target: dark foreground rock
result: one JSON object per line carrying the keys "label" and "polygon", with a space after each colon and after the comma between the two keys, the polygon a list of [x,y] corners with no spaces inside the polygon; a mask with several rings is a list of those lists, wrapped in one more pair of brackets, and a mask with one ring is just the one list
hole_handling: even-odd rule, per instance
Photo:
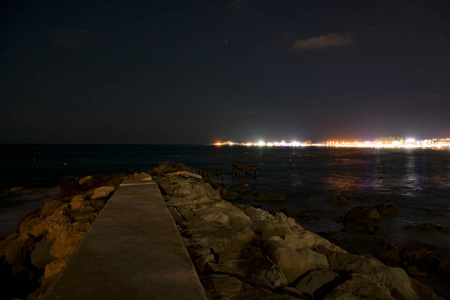
{"label": "dark foreground rock", "polygon": [[[272,213],[243,204],[233,204],[222,199],[219,191],[213,189],[211,185],[193,177],[189,178],[169,175],[154,178],[165,193],[166,202],[179,229],[192,260],[211,299],[382,299],[438,299],[442,299],[427,287],[409,277],[403,269],[389,266],[370,256],[351,254],[321,237],[304,229],[293,219],[280,212]],[[370,219],[379,219],[378,211],[362,208],[361,213]],[[353,221],[357,225],[367,225]],[[366,226],[376,227],[370,223]]]}

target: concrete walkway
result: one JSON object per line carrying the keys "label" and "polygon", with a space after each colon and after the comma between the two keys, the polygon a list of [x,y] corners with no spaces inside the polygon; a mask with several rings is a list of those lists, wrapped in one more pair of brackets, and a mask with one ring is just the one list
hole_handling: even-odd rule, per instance
{"label": "concrete walkway", "polygon": [[68,300],[113,299],[206,299],[205,293],[183,243],[178,231],[155,182],[149,179],[130,181],[124,181],[99,215],[84,238],[45,299],[47,300],[60,299]]}

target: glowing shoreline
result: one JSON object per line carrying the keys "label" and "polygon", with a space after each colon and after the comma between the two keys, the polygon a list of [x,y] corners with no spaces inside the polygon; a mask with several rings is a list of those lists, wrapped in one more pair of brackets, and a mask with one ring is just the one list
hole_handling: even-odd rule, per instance
{"label": "glowing shoreline", "polygon": [[266,142],[262,141],[256,142],[235,142],[229,141],[223,142],[219,141],[211,144],[215,146],[243,146],[252,147],[256,146],[263,147],[307,147],[311,146],[318,147],[336,147],[359,148],[396,148],[419,149],[443,149],[450,148],[450,138],[437,138],[433,139],[418,140],[411,139],[388,141],[373,140],[357,141],[349,141],[341,140],[320,142],[316,143],[308,142],[300,142],[296,141],[288,142],[283,141],[279,142]]}

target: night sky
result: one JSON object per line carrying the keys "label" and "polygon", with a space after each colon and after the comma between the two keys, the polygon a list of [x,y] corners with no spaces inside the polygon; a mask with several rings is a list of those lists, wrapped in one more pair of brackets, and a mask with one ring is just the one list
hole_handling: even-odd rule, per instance
{"label": "night sky", "polygon": [[421,138],[450,137],[450,1],[398,1],[366,0],[344,1],[297,0],[159,1],[38,1],[7,0],[0,3],[0,143],[87,143],[202,144],[222,140],[242,141],[283,140],[365,139],[386,136],[397,136]]}

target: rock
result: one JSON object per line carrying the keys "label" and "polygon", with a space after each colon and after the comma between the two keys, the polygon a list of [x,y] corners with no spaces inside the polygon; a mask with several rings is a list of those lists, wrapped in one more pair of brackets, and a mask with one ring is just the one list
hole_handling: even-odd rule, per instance
{"label": "rock", "polygon": [[328,295],[325,299],[343,299],[338,297],[334,298],[333,294],[337,295],[341,292],[347,293],[359,297],[356,299],[368,299],[391,300],[396,299],[392,297],[389,289],[385,286],[376,281],[373,277],[363,274],[359,274],[353,273],[350,279],[341,284],[334,288],[332,293]]}
{"label": "rock", "polygon": [[386,264],[393,267],[399,266],[400,262],[400,250],[393,245],[389,244],[384,246],[378,250],[375,256],[385,263]]}
{"label": "rock", "polygon": [[54,239],[49,239],[45,237],[37,243],[35,245],[34,249],[31,253],[30,258],[31,258],[31,262],[36,268],[40,269],[44,269],[46,265],[55,260],[56,258],[51,255],[50,252],[51,247],[54,245],[55,241]]}
{"label": "rock", "polygon": [[117,189],[113,186],[103,186],[95,189],[94,194],[91,196],[91,200],[96,200],[109,198],[115,191]]}
{"label": "rock", "polygon": [[329,202],[332,204],[343,204],[347,203],[347,199],[343,196],[338,195],[334,195],[330,197]]}
{"label": "rock", "polygon": [[16,231],[19,234],[27,233],[29,232],[36,226],[41,222],[42,218],[40,213],[42,209],[36,209],[34,210],[28,214],[18,223]]}
{"label": "rock", "polygon": [[371,233],[372,233],[378,230],[379,224],[380,216],[376,208],[372,207],[355,207],[348,212],[345,216],[343,222],[344,226],[349,229],[361,231],[365,231]]}
{"label": "rock", "polygon": [[447,276],[450,276],[450,258],[443,258],[445,259],[441,259],[441,262],[440,260],[438,268],[441,273]]}
{"label": "rock", "polygon": [[83,203],[85,200],[85,195],[83,194],[78,194],[80,195],[73,196],[71,201],[70,204],[70,208],[73,210],[80,210],[83,205]]}
{"label": "rock", "polygon": [[281,202],[285,200],[285,197],[281,195],[277,194],[264,195],[260,193],[255,193],[254,195],[254,199],[255,201],[272,202]]}
{"label": "rock", "polygon": [[261,209],[250,207],[246,209],[245,208],[244,212],[250,219],[252,223],[250,228],[256,233],[260,235],[264,238],[268,238],[274,236],[283,236],[291,232],[291,226],[295,225],[295,220],[290,218],[290,224],[287,220],[289,219],[283,213],[277,213],[278,219],[273,215]]}
{"label": "rock", "polygon": [[167,176],[175,176],[190,177],[200,179],[202,179],[202,176],[198,174],[197,174],[187,171],[183,170],[185,171],[178,171],[171,173],[167,174]]}
{"label": "rock", "polygon": [[375,207],[380,215],[383,214],[392,214],[397,213],[397,207],[393,204],[389,204],[383,203],[375,206]]}
{"label": "rock", "polygon": [[267,289],[259,287],[254,287],[247,283],[235,277],[232,277],[228,275],[218,274],[213,274],[200,277],[211,299],[267,299],[265,300],[274,299],[276,300],[280,299],[291,300],[298,299],[291,296],[283,294],[276,294]]}
{"label": "rock", "polygon": [[401,250],[400,255],[400,257],[404,260],[410,262],[419,262],[423,260],[427,255],[428,251],[425,247],[417,245],[407,245]]}
{"label": "rock", "polygon": [[66,264],[67,262],[67,260],[61,259],[52,262],[45,266],[44,279],[47,279],[51,277],[60,273],[60,272]]}
{"label": "rock", "polygon": [[220,195],[221,195],[223,199],[228,200],[235,200],[239,198],[240,196],[240,194],[239,193],[232,190],[227,187],[224,187],[220,189]]}
{"label": "rock", "polygon": [[81,191],[81,186],[75,179],[71,178],[64,181],[58,186],[56,187],[55,192],[54,194],[56,198],[62,198],[71,197],[77,194]]}
{"label": "rock", "polygon": [[295,212],[293,210],[286,208],[284,208],[279,211],[283,213],[288,217],[293,218],[295,218]]}
{"label": "rock", "polygon": [[43,217],[47,217],[51,215],[60,207],[64,204],[62,201],[58,200],[54,200],[52,201],[46,202],[44,206],[41,210],[40,213]]}
{"label": "rock", "polygon": [[410,279],[412,287],[417,294],[421,300],[445,300],[445,298],[436,294],[433,290],[415,279],[411,278]]}
{"label": "rock", "polygon": [[170,163],[165,163],[153,169],[152,175],[162,176],[166,174],[171,173],[178,171],[184,171],[182,170],[191,171],[187,167],[180,163],[176,164]]}
{"label": "rock", "polygon": [[444,233],[449,234],[450,232],[450,227],[443,225],[439,224],[427,223],[421,223],[423,224],[419,224],[405,227],[405,229],[412,231],[427,231]]}
{"label": "rock", "polygon": [[279,237],[274,236],[264,242],[264,247],[265,251],[287,278],[290,284],[300,276],[311,270],[319,268],[328,268],[329,266],[326,256],[309,249],[302,249],[294,250],[286,245],[286,243]]}
{"label": "rock", "polygon": [[26,260],[33,249],[35,241],[34,237],[26,233],[20,235],[14,240],[10,242],[8,246],[6,251],[5,256],[7,262],[12,265],[17,264],[22,264]]}
{"label": "rock", "polygon": [[329,284],[340,276],[335,272],[326,270],[311,270],[306,276],[302,277],[300,281],[296,284],[295,288],[299,291],[312,297],[314,296],[314,293],[324,286]]}

